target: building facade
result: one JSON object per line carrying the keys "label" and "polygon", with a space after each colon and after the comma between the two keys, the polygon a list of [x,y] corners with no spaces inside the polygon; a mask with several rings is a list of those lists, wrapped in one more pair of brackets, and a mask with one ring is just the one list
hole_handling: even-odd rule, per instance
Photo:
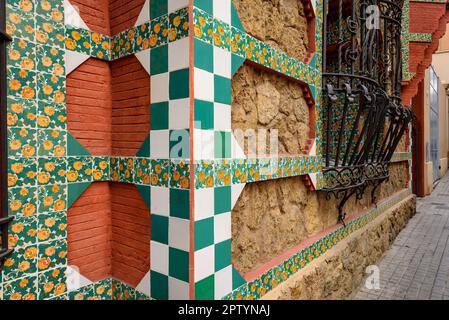
{"label": "building facade", "polygon": [[[445,0],[393,2],[394,24],[379,31],[355,32],[350,17],[367,23],[364,14],[373,8],[363,8],[351,14],[349,1],[269,0],[6,0],[1,9],[6,18],[2,43],[6,48],[5,78],[2,99],[4,134],[2,161],[2,267],[0,279],[0,299],[303,299],[348,297],[361,282],[366,267],[375,263],[415,211],[415,194],[427,193],[429,176],[433,178],[436,156],[439,176],[447,169],[447,97],[436,65],[427,72],[449,19]],[[445,123],[439,126],[439,140],[432,139],[431,117]],[[382,9],[386,2],[372,2],[380,7],[382,20],[389,11]],[[332,9],[341,5],[340,20]],[[417,116],[412,126],[410,109]],[[393,39],[383,46],[380,38]]]}

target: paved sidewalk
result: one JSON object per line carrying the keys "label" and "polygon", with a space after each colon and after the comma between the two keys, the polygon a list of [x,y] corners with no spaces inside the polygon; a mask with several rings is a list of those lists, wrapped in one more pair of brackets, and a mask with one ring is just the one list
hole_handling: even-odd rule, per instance
{"label": "paved sidewalk", "polygon": [[449,173],[440,182],[432,194],[426,198],[418,199],[417,208],[417,213],[409,222],[406,228],[402,230],[395,240],[391,248],[386,252],[378,263],[380,271],[380,290],[370,290],[365,287],[365,279],[357,292],[353,295],[353,299],[449,299]]}

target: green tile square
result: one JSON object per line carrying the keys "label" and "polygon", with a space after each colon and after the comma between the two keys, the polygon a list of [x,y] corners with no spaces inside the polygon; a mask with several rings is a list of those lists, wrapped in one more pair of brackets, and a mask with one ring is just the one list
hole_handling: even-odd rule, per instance
{"label": "green tile square", "polygon": [[202,280],[195,283],[195,299],[198,300],[214,300],[215,291],[214,286],[214,275],[212,275]]}
{"label": "green tile square", "polygon": [[168,217],[160,216],[161,215],[152,214],[151,217],[151,237],[153,241],[156,241],[168,245],[168,234],[169,230],[168,225]]}
{"label": "green tile square", "polygon": [[168,72],[168,45],[164,45],[151,49],[150,54],[150,73],[151,75],[155,75],[163,73]]}
{"label": "green tile square", "polygon": [[189,190],[179,189],[170,189],[170,216],[185,219],[190,219],[190,195]]}
{"label": "green tile square", "polygon": [[230,265],[231,265],[231,239],[224,241],[215,245],[215,270],[216,272]]}
{"label": "green tile square", "polygon": [[189,281],[189,253],[175,248],[169,247],[169,275],[177,279],[187,282]]}
{"label": "green tile square", "polygon": [[145,201],[147,208],[151,208],[151,187],[147,185],[136,185],[136,187],[144,201]]}
{"label": "green tile square", "polygon": [[230,79],[216,75],[214,75],[214,86],[215,90],[214,97],[214,101],[217,102],[230,105],[231,103],[231,79]]}
{"label": "green tile square", "polygon": [[194,6],[199,8],[203,10],[212,15],[213,15],[213,0],[194,0]]}
{"label": "green tile square", "polygon": [[86,156],[90,155],[89,151],[74,137],[68,132],[67,135],[67,155],[70,156]]}
{"label": "green tile square", "polygon": [[148,135],[144,141],[142,145],[136,155],[138,157],[149,157],[150,155],[150,135]]}
{"label": "green tile square", "polygon": [[195,240],[195,250],[199,250],[214,244],[214,218],[212,217],[213,218],[209,218],[198,221],[196,221],[194,226]]}
{"label": "green tile square", "polygon": [[195,121],[195,128],[200,129],[213,129],[214,127],[214,104],[211,102],[204,101],[195,99],[194,119]]}
{"label": "green tile square", "polygon": [[168,111],[168,106],[169,108],[168,102],[159,102],[161,103],[157,103],[151,104],[151,130],[159,130],[168,129],[168,121],[169,123],[168,116],[169,112]]}
{"label": "green tile square", "polygon": [[231,133],[229,132],[215,131],[214,134],[214,141],[215,143],[214,148],[215,154],[215,158],[220,159],[226,158],[230,158],[231,156]]}
{"label": "green tile square", "polygon": [[183,69],[171,72],[170,71],[169,88],[169,97],[171,100],[178,99],[189,98],[189,68]]}
{"label": "green tile square", "polygon": [[87,183],[72,183],[68,184],[68,196],[67,207],[70,208],[74,202],[78,199],[85,190],[89,187],[90,183],[86,182]]}
{"label": "green tile square", "polygon": [[234,5],[231,0],[231,24],[232,26],[237,28],[243,31],[244,31],[244,29],[237,11]]}
{"label": "green tile square", "polygon": [[238,288],[246,283],[246,281],[237,270],[233,267],[232,268],[232,286],[233,290],[234,290]]}
{"label": "green tile square", "polygon": [[195,38],[194,41],[194,66],[201,69],[205,70],[213,74],[214,68],[214,50],[212,45],[202,41]]}
{"label": "green tile square", "polygon": [[232,76],[234,76],[237,72],[241,66],[242,66],[246,59],[239,56],[233,53],[232,52],[231,58],[231,62]]}
{"label": "green tile square", "polygon": [[168,13],[168,0],[150,0],[150,18],[153,19],[157,18]]}
{"label": "green tile square", "polygon": [[229,212],[231,211],[231,189],[230,185],[225,187],[214,188],[214,200],[215,214],[219,214]]}
{"label": "green tile square", "polygon": [[168,300],[168,276],[159,273],[154,271],[151,271],[150,275],[151,291],[151,296],[153,299],[160,300]]}

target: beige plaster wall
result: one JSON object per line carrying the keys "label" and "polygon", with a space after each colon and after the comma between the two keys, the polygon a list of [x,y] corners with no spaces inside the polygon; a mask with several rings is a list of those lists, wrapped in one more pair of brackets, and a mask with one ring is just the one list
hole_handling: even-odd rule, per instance
{"label": "beige plaster wall", "polygon": [[[444,176],[448,170],[449,133],[449,116],[448,97],[446,91],[446,87],[442,82],[442,77],[444,78],[444,73],[442,73],[442,68],[449,68],[449,61],[442,64],[439,64],[434,66],[435,71],[439,77],[439,83],[438,87],[439,93],[439,141],[440,173],[440,177]],[[424,150],[426,150],[426,144],[430,142],[430,73],[427,69],[424,80]],[[433,178],[432,163],[430,158],[426,158],[424,174],[425,183],[425,190],[426,194],[430,194],[433,190]]]}
{"label": "beige plaster wall", "polygon": [[445,51],[449,51],[449,23],[446,27],[446,32],[444,36],[440,39],[439,44],[438,50],[437,52]]}

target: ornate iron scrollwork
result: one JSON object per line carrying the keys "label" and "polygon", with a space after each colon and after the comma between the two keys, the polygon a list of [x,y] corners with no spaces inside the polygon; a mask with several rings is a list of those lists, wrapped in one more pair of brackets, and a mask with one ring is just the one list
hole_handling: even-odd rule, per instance
{"label": "ornate iron scrollwork", "polygon": [[380,184],[389,178],[389,163],[400,141],[412,118],[412,111],[401,104],[400,94],[402,74],[401,51],[401,21],[403,0],[324,0],[324,42],[323,63],[324,71],[323,78],[325,117],[325,140],[323,145],[325,186],[323,190],[328,193],[328,199],[333,194],[339,201],[339,220],[344,223],[345,214],[343,208],[348,199],[354,194],[359,200],[370,186],[372,202],[376,201],[375,193]]}

